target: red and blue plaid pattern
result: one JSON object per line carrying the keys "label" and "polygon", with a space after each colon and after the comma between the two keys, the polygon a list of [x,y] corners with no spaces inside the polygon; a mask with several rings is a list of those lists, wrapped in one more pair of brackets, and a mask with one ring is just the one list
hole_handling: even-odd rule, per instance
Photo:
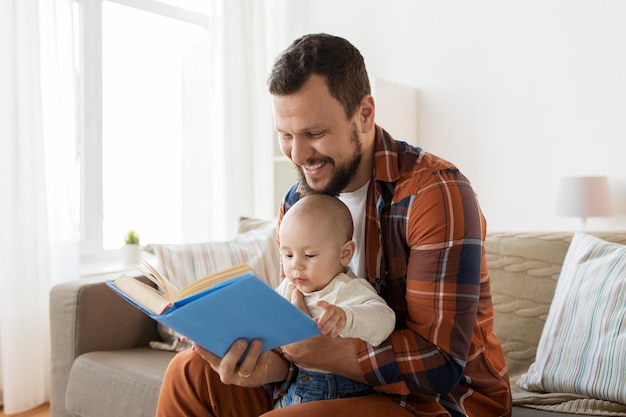
{"label": "red and blue plaid pattern", "polygon": [[[397,317],[396,329],[389,339],[376,347],[359,340],[355,341],[360,365],[366,379],[379,391],[395,395],[399,403],[419,415],[438,416],[509,416],[511,411],[510,387],[503,353],[500,344],[492,330],[493,316],[488,271],[484,254],[485,222],[470,182],[451,163],[405,143],[393,140],[387,132],[378,126],[375,148],[375,171],[368,190],[365,246],[367,278],[395,312]],[[288,209],[300,197],[295,186],[286,196],[281,213]]]}

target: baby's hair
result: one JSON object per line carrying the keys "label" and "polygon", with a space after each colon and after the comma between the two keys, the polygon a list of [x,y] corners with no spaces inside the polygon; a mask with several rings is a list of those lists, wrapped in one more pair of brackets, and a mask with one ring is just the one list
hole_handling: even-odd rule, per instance
{"label": "baby's hair", "polygon": [[299,215],[312,216],[321,221],[329,222],[332,230],[336,231],[336,235],[340,237],[345,241],[352,240],[354,228],[351,214],[348,208],[342,201],[335,197],[327,194],[311,194],[302,198],[289,209],[286,215]]}

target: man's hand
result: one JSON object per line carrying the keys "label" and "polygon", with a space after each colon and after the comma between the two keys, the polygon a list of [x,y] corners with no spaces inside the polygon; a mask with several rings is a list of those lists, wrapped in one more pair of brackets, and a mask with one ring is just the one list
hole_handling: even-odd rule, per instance
{"label": "man's hand", "polygon": [[[321,369],[347,377],[361,382],[368,383],[364,379],[357,361],[354,340],[350,338],[333,338],[325,336],[316,336],[311,338],[282,347],[282,351],[289,360],[303,367]],[[295,288],[291,295],[290,301],[306,313],[311,315],[304,302],[303,294]]]}
{"label": "man's hand", "polygon": [[226,384],[232,384],[247,387],[256,387],[273,382],[278,382],[284,380],[288,372],[289,367],[289,363],[272,351],[261,353],[263,343],[259,340],[253,340],[245,357],[238,366],[237,363],[248,347],[248,343],[244,340],[236,340],[227,353],[221,358],[196,344],[193,345],[194,351],[202,356],[220,376],[221,381]]}

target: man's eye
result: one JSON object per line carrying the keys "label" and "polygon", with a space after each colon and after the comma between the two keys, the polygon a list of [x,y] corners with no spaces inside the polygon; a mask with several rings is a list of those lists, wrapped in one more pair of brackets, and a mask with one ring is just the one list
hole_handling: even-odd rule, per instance
{"label": "man's eye", "polygon": [[279,136],[281,140],[285,140],[285,141],[293,139],[291,134],[284,133],[280,133]]}
{"label": "man's eye", "polygon": [[307,135],[311,138],[318,138],[322,136],[323,136],[324,132],[308,132]]}

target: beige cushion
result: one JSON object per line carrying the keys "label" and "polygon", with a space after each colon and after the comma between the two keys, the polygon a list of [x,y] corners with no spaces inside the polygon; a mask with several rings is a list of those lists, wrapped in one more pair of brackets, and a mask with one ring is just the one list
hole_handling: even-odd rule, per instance
{"label": "beige cushion", "polygon": [[570,233],[523,233],[504,232],[490,234],[486,242],[487,262],[491,278],[491,286],[495,315],[494,329],[502,344],[511,380],[515,381],[526,370],[534,360],[536,349],[552,298],[563,260],[571,238]]}
{"label": "beige cushion", "polygon": [[77,358],[72,365],[65,400],[65,404],[71,415],[97,417],[130,416],[154,417],[159,392],[165,371],[174,353],[143,348],[139,348],[85,353]]}

